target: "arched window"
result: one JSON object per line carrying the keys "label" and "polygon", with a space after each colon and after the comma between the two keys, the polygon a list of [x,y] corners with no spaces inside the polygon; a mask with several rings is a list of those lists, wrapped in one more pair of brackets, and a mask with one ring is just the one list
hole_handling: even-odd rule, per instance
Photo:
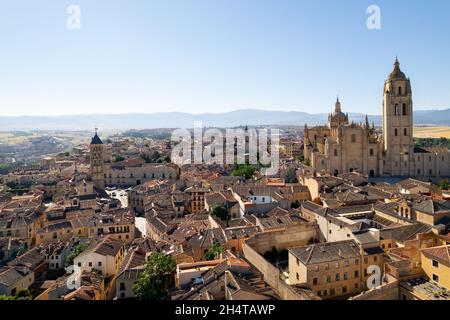
{"label": "arched window", "polygon": [[407,128],[404,128],[404,136],[407,136],[408,135]]}
{"label": "arched window", "polygon": [[407,115],[407,110],[406,103],[403,103],[402,110],[403,112],[402,113],[403,115]]}
{"label": "arched window", "polygon": [[372,149],[370,149],[370,156],[373,156],[374,154],[374,150]]}
{"label": "arched window", "polygon": [[398,132],[397,128],[395,128],[394,135],[397,136],[398,136]]}
{"label": "arched window", "polygon": [[399,109],[398,104],[395,104],[394,107],[394,115],[397,115],[395,116],[399,115]]}
{"label": "arched window", "polygon": [[356,136],[357,135],[353,134],[351,136],[351,141],[352,143],[356,143]]}
{"label": "arched window", "polygon": [[398,94],[401,95],[402,95],[402,87],[399,87],[398,90]]}
{"label": "arched window", "polygon": [[336,149],[334,149],[334,156],[338,156],[338,150]]}

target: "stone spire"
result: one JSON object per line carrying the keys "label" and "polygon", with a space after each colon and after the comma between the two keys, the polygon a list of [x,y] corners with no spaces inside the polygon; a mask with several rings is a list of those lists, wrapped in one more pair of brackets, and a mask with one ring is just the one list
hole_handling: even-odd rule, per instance
{"label": "stone spire", "polygon": [[341,104],[339,100],[339,98],[338,96],[335,104],[335,112],[337,113],[341,113]]}

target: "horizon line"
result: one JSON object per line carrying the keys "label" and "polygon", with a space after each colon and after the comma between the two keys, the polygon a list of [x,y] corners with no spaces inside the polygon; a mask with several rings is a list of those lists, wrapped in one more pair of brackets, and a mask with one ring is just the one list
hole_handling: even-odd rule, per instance
{"label": "horizon line", "polygon": [[[331,112],[326,112],[312,113],[304,111],[296,110],[281,110],[267,109],[253,108],[245,108],[233,109],[229,111],[217,112],[204,112],[196,113],[181,111],[168,111],[146,112],[128,112],[122,113],[118,112],[108,113],[90,113],[68,114],[40,115],[36,114],[26,115],[0,115],[1,118],[14,118],[37,117],[59,117],[82,116],[100,116],[141,115],[167,114],[174,113],[178,113],[191,115],[195,116],[206,115],[216,115],[234,112],[251,110],[255,111],[270,112],[291,113],[292,112],[303,113],[311,115],[326,115]],[[433,107],[429,109],[422,109],[418,108],[414,108],[414,112],[419,111],[441,111],[450,110],[450,107]],[[371,116],[382,116],[382,113],[376,114],[366,114],[366,113],[351,111],[353,112],[345,112],[351,114],[359,114]]]}

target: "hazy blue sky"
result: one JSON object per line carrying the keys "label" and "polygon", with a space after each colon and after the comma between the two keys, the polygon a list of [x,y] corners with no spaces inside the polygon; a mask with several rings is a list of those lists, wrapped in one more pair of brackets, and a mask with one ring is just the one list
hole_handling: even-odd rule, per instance
{"label": "hazy blue sky", "polygon": [[[395,55],[399,56],[402,68],[411,79],[416,109],[450,107],[450,1],[372,0],[277,0],[195,0],[69,0],[2,0],[0,7],[0,115],[38,115],[180,111],[195,113],[228,111],[243,108],[308,111],[314,113],[331,111],[337,93],[341,99],[344,111],[381,114],[381,98],[383,82],[391,70]],[[67,8],[71,3],[81,7],[81,30],[71,31],[66,28]],[[367,30],[367,6],[375,4],[381,8],[382,30]]]}

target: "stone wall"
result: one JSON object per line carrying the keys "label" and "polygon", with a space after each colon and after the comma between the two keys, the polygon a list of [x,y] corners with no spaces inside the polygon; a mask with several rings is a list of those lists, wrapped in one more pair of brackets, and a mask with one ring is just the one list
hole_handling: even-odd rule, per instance
{"label": "stone wall", "polygon": [[279,270],[262,256],[248,244],[245,241],[243,247],[243,252],[246,259],[258,269],[264,276],[264,281],[279,295],[281,299],[286,300],[307,300],[309,297],[298,292],[292,287],[283,282],[280,278],[279,274]]}
{"label": "stone wall", "polygon": [[311,296],[304,292],[288,285],[280,279],[280,272],[277,267],[270,263],[261,255],[275,247],[279,250],[305,245],[312,239],[317,237],[318,226],[315,222],[301,224],[289,226],[284,230],[270,231],[257,234],[253,237],[245,241],[243,245],[243,251],[245,258],[263,274],[265,282],[272,287],[277,294],[284,300],[302,300],[311,299]]}
{"label": "stone wall", "polygon": [[275,247],[279,250],[306,245],[313,239],[317,239],[318,235],[318,226],[316,222],[311,222],[307,223],[295,224],[287,227],[283,230],[269,231],[257,234],[246,242],[259,253],[263,254]]}
{"label": "stone wall", "polygon": [[383,284],[377,288],[371,289],[349,299],[351,300],[399,300],[399,281],[391,277],[388,277],[388,282]]}

